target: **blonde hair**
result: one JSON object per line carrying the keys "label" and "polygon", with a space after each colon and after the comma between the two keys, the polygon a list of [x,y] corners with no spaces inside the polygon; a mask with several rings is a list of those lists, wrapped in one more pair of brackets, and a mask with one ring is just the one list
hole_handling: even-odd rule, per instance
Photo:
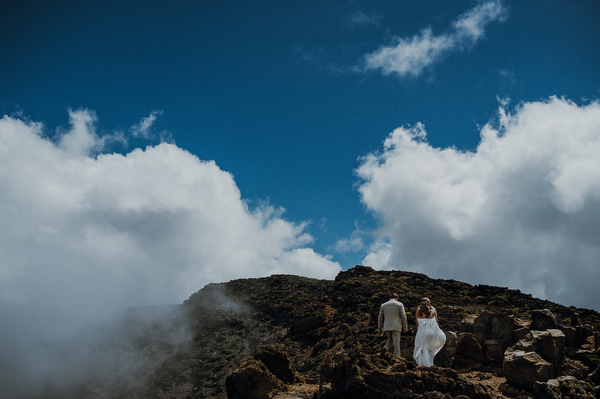
{"label": "blonde hair", "polygon": [[417,316],[418,318],[420,314],[427,318],[431,316],[432,310],[432,306],[430,300],[427,298],[422,298],[421,303],[417,310]]}

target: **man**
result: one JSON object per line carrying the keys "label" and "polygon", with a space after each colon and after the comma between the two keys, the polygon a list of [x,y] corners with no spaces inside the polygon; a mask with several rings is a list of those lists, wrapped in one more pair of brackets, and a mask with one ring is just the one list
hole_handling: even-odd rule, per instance
{"label": "man", "polygon": [[386,352],[393,348],[393,358],[401,358],[400,347],[401,329],[405,334],[407,331],[407,318],[405,312],[404,306],[398,299],[398,294],[393,293],[390,300],[381,305],[378,320],[378,330],[380,335],[383,336],[384,331],[386,333],[388,340],[382,349],[380,355],[384,356]]}

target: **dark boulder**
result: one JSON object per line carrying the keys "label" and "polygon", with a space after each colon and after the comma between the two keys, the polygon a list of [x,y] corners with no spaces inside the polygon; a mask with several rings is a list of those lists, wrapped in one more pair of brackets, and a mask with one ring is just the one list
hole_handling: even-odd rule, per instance
{"label": "dark boulder", "polygon": [[600,386],[600,366],[598,366],[594,372],[589,375],[589,379],[596,385]]}
{"label": "dark boulder", "polygon": [[456,352],[457,342],[458,338],[456,333],[452,331],[444,331],[446,337],[446,341],[444,346],[437,354],[434,359],[434,365],[442,367],[452,367],[454,360]]}
{"label": "dark boulder", "polygon": [[226,380],[227,399],[269,399],[273,391],[277,389],[283,389],[284,385],[274,374],[269,371],[265,364],[258,360],[254,359],[250,359],[241,363],[233,373]]}
{"label": "dark boulder", "polygon": [[483,364],[485,360],[481,345],[475,335],[470,333],[461,333],[458,337],[454,362],[457,367],[466,367],[471,366],[474,364]]}
{"label": "dark boulder", "polygon": [[323,376],[331,381],[331,391],[327,397],[350,399],[364,399],[443,398],[464,396],[474,399],[486,399],[492,397],[479,385],[468,381],[451,368],[441,368],[436,366],[415,368],[414,363],[403,358],[396,360],[382,359],[378,356],[365,354],[357,347],[347,351],[339,348],[327,358]]}
{"label": "dark boulder", "polygon": [[538,354],[532,351],[528,352],[511,348],[509,348],[505,353],[503,365],[503,373],[507,381],[519,386],[531,389],[536,381],[541,381],[545,382],[553,377],[553,365],[545,360]]}
{"label": "dark boulder", "polygon": [[546,399],[581,398],[591,398],[595,397],[594,390],[594,386],[588,381],[582,381],[570,376],[563,376],[556,379],[553,379],[546,382],[536,382],[533,387],[534,399]]}
{"label": "dark boulder", "polygon": [[296,381],[296,372],[289,358],[282,345],[268,345],[258,349],[254,357],[256,359],[264,363],[268,370],[276,376],[280,380],[286,383],[291,384]]}
{"label": "dark boulder", "polygon": [[554,329],[544,331],[532,330],[525,339],[519,341],[513,348],[527,352],[535,352],[538,354],[545,360],[553,365],[553,377],[560,375],[564,358],[564,354],[563,352],[565,336],[560,330]]}
{"label": "dark boulder", "polygon": [[541,310],[533,310],[531,313],[531,317],[532,321],[530,327],[531,330],[535,330],[542,331],[550,329],[558,329],[558,324],[555,315],[548,309]]}

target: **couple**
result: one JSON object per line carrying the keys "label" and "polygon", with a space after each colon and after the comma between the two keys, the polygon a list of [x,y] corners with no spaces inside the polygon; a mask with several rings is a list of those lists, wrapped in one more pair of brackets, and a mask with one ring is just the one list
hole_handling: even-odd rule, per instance
{"label": "couple", "polygon": [[[429,299],[423,298],[421,304],[416,312],[416,321],[418,329],[415,339],[415,345],[413,356],[417,363],[417,366],[432,366],[434,361],[434,357],[444,345],[446,340],[446,336],[438,326],[436,310],[432,307]],[[407,331],[407,320],[403,304],[398,299],[398,295],[394,293],[389,301],[381,305],[378,320],[378,329],[381,336],[386,333],[388,340],[382,349],[381,355],[383,355],[393,347],[393,357],[397,358],[401,357],[400,350],[400,343],[401,329],[405,334]]]}

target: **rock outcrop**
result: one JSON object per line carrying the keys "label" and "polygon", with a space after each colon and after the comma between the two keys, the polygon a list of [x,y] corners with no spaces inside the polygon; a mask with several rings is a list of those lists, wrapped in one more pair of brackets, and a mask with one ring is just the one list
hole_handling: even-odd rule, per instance
{"label": "rock outcrop", "polygon": [[254,359],[250,359],[241,363],[233,373],[226,380],[226,385],[227,397],[230,399],[269,399],[273,391],[284,389],[285,385],[267,368],[265,364],[258,360]]}
{"label": "rock outcrop", "polygon": [[493,397],[483,385],[469,381],[451,368],[442,368],[435,366],[429,368],[425,367],[417,368],[412,360],[402,359],[394,360],[387,358],[382,360],[379,356],[365,354],[363,348],[355,347],[348,351],[343,348],[336,348],[328,355],[323,371],[323,376],[331,381],[331,390],[323,393],[322,398],[366,399],[441,398],[456,398],[489,399]]}
{"label": "rock outcrop", "polygon": [[[367,267],[358,266],[338,274],[334,281],[277,274],[266,278],[232,280],[225,283],[207,285],[173,310],[168,317],[136,319],[128,317],[122,328],[129,334],[103,335],[103,342],[94,342],[93,351],[100,354],[117,353],[124,359],[137,358],[143,366],[126,376],[127,362],[107,379],[101,368],[83,370],[84,379],[73,385],[50,381],[35,399],[118,399],[169,398],[173,399],[226,398],[316,399],[357,397],[398,398],[404,397],[457,399],[474,398],[572,398],[598,395],[600,376],[598,356],[600,314],[595,311],[562,306],[507,288],[468,284],[452,280],[432,279],[422,274],[400,271],[376,271]],[[447,336],[446,345],[435,358],[435,367],[417,368],[412,356],[414,344],[414,312],[423,296],[431,298],[439,316],[440,327]],[[390,290],[401,293],[409,321],[409,332],[402,335],[402,361],[377,356],[385,339],[379,336],[376,323],[380,305],[389,299]]]}
{"label": "rock outcrop", "polygon": [[553,377],[553,364],[548,362],[535,352],[530,351],[528,352],[511,348],[505,352],[503,367],[503,375],[507,380],[516,385],[526,388],[532,388],[535,382],[540,381],[547,381]]}
{"label": "rock outcrop", "polygon": [[556,379],[552,379],[545,382],[536,382],[532,389],[535,399],[549,399],[572,398],[592,398],[597,397],[597,390],[590,381],[582,381],[570,376],[563,376]]}
{"label": "rock outcrop", "polygon": [[[530,321],[519,319],[520,328],[514,329],[515,323],[512,315],[484,312],[479,316],[465,318],[460,325],[463,332],[446,331],[446,344],[435,360],[436,367],[418,368],[412,358],[392,359],[388,357],[383,358],[372,353],[359,343],[339,342],[325,354],[321,365],[319,398],[351,398],[372,399],[389,398],[492,398],[501,395],[473,378],[466,378],[465,370],[495,370],[506,382],[504,388],[513,398],[520,388],[533,395],[535,399],[587,398],[600,388],[600,370],[598,353],[584,349],[569,347],[565,343],[588,341],[568,341],[553,313],[548,310],[532,311],[535,318]],[[262,398],[267,391],[284,390],[280,383],[285,381],[289,384],[295,381],[295,371],[281,346],[267,346],[259,349],[253,360],[242,363],[228,382],[228,395],[229,399]],[[270,366],[264,367],[257,365],[258,358]],[[265,387],[257,387],[254,381],[264,381]],[[522,328],[528,332],[524,336],[519,332]],[[327,382],[331,386],[327,389],[323,389]],[[558,327],[541,330],[545,327]]]}
{"label": "rock outcrop", "polygon": [[288,356],[281,345],[267,345],[258,349],[254,357],[241,363],[233,373],[226,380],[227,397],[231,399],[268,399],[272,397],[274,391],[281,391],[286,389],[286,384],[292,384],[297,381],[296,372]]}

